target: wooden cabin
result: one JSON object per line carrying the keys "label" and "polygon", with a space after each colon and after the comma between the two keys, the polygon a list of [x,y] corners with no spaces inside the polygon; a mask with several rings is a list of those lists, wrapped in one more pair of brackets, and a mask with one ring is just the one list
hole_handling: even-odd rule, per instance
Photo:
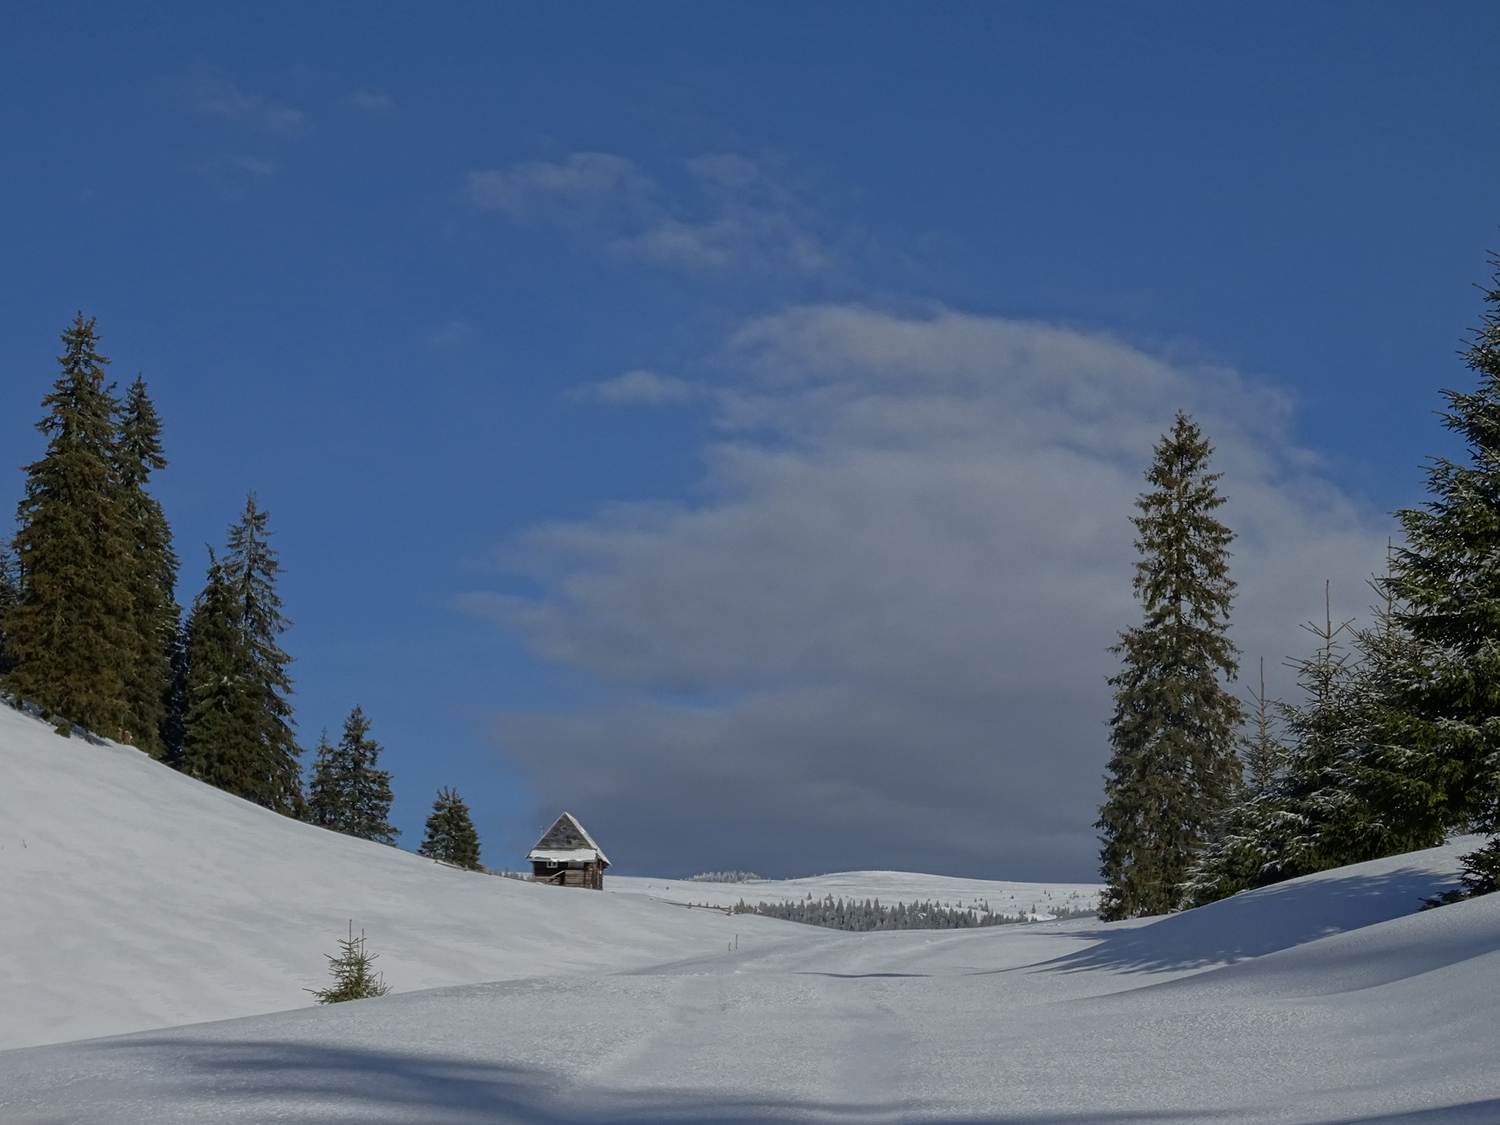
{"label": "wooden cabin", "polygon": [[532,865],[534,882],[563,886],[584,887],[602,891],[604,869],[609,866],[609,860],[575,817],[565,811],[525,857]]}

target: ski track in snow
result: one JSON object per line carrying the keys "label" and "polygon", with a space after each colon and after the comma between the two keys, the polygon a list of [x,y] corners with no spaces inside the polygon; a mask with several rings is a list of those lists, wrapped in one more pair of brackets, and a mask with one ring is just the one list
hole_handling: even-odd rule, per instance
{"label": "ski track in snow", "polygon": [[[1421,913],[1419,899],[1454,883],[1458,857],[1473,841],[1324,873],[1167,918],[1105,925],[1089,918],[978,930],[850,934],[678,905],[677,889],[778,902],[755,885],[619,879],[613,892],[561,890],[465,872],[277,817],[169,771],[127,748],[61,739],[42,723],[0,707],[0,1048],[0,1120],[8,1125],[167,1125],[179,1122],[395,1123],[800,1121],[1114,1125],[1147,1123],[1500,1124],[1500,895]],[[1086,894],[1098,888],[989,883],[870,871],[803,880],[800,895],[1002,904],[1006,894]],[[324,958],[353,917],[396,991],[380,999],[316,1008],[302,989],[325,983]]]}

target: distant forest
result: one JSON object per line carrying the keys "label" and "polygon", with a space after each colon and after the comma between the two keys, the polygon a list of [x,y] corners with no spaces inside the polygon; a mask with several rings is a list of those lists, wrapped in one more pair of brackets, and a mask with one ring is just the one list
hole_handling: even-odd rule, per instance
{"label": "distant forest", "polygon": [[[749,905],[743,899],[728,911],[732,914],[753,914],[840,930],[860,932],[926,929],[963,929],[1017,924],[1038,920],[1035,914],[1005,914],[991,911],[987,904],[974,908],[948,907],[930,902],[884,905],[877,899],[847,900],[829,895],[820,901],[816,899]],[[1094,911],[1055,907],[1046,912],[1054,919],[1091,915]]]}

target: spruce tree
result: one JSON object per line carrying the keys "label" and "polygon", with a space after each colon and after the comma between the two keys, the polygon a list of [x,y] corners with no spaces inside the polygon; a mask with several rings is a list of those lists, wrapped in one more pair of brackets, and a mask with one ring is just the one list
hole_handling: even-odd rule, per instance
{"label": "spruce tree", "polygon": [[344,761],[339,748],[329,743],[326,727],[320,734],[315,748],[311,779],[307,787],[307,802],[306,817],[310,823],[339,830],[349,819],[346,778],[353,763]]}
{"label": "spruce tree", "polygon": [[1172,430],[1159,441],[1147,479],[1152,488],[1137,498],[1138,559],[1133,586],[1144,612],[1142,624],[1123,633],[1111,651],[1122,656],[1122,670],[1109,681],[1115,689],[1115,710],[1110,722],[1111,754],[1100,817],[1102,873],[1106,884],[1099,915],[1106,920],[1165,913],[1178,906],[1183,887],[1210,833],[1228,808],[1241,779],[1236,744],[1244,709],[1225,686],[1237,673],[1237,651],[1226,634],[1235,583],[1227,576],[1231,531],[1212,515],[1225,501],[1216,488],[1221,475],[1206,471],[1212,447],[1188,416],[1178,412]]}
{"label": "spruce tree", "polygon": [[131,707],[131,728],[136,734],[136,743],[159,758],[165,756],[165,740],[170,733],[169,706],[174,676],[172,659],[181,615],[174,594],[178,563],[171,545],[171,532],[160,504],[145,491],[151,471],[165,468],[166,461],[160,439],[160,422],[143,380],[139,375],[129,388],[119,414],[119,436],[115,449],[126,519],[131,533],[132,571],[130,577],[134,638],[138,646],[126,681]]}
{"label": "spruce tree", "polygon": [[186,657],[184,733],[181,771],[228,792],[256,801],[262,792],[260,768],[264,728],[263,703],[255,665],[242,624],[242,609],[222,566],[211,552],[207,583],[193,605],[186,631]]}
{"label": "spruce tree", "polygon": [[1251,793],[1267,792],[1285,768],[1287,753],[1284,745],[1275,733],[1275,703],[1266,694],[1263,656],[1259,663],[1260,684],[1258,690],[1251,697],[1255,705],[1251,718],[1253,733],[1244,740],[1243,762],[1246,786]]}
{"label": "spruce tree", "polygon": [[335,1003],[386,995],[390,991],[381,974],[374,973],[372,967],[377,955],[368,952],[364,932],[357,939],[353,937],[351,919],[348,939],[339,939],[340,952],[338,956],[327,955],[329,970],[335,982],[332,987],[320,990],[307,989],[319,1004]]}
{"label": "spruce tree", "polygon": [[284,667],[291,660],[276,642],[287,625],[274,584],[281,567],[268,542],[268,514],[259,508],[252,493],[241,520],[229,530],[229,550],[222,561],[211,559],[207,585],[196,603],[187,632],[182,768],[195,776],[285,815],[301,817],[306,809],[297,757],[301,752],[291,731],[290,682]]}
{"label": "spruce tree", "polygon": [[[1465,463],[1436,458],[1428,472],[1429,502],[1422,508],[1397,512],[1405,533],[1406,546],[1397,552],[1390,585],[1402,605],[1400,625],[1429,650],[1425,674],[1411,684],[1405,699],[1413,716],[1430,724],[1431,737],[1414,764],[1437,795],[1435,803],[1447,825],[1496,833],[1500,828],[1500,260],[1494,262],[1497,272],[1485,294],[1486,311],[1465,355],[1466,365],[1479,376],[1473,392],[1444,391],[1449,406],[1443,423],[1468,446]],[[1471,890],[1493,890],[1500,865],[1499,835],[1483,849],[1467,857]]]}
{"label": "spruce tree", "polygon": [[419,854],[469,869],[477,870],[481,868],[479,839],[467,806],[456,791],[450,788],[439,789],[431,814],[427,820],[425,837],[418,850]]}
{"label": "spruce tree", "polygon": [[1305,626],[1321,641],[1312,656],[1293,662],[1304,697],[1301,703],[1279,707],[1287,737],[1278,769],[1268,784],[1245,788],[1197,866],[1184,893],[1184,906],[1202,905],[1237,892],[1336,867],[1440,844],[1444,826],[1431,776],[1422,764],[1433,727],[1409,713],[1405,703],[1406,687],[1424,674],[1425,650],[1398,626],[1393,605],[1375,609],[1375,625],[1351,632],[1348,651],[1339,638],[1349,624],[1336,626],[1326,612],[1324,622]]}
{"label": "spruce tree", "polygon": [[400,832],[387,822],[393,799],[389,772],[378,768],[379,744],[369,737],[370,725],[360,707],[356,706],[345,721],[342,736],[337,746],[330,746],[325,736],[321,737],[309,792],[308,817],[312,822],[348,835],[393,845]]}
{"label": "spruce tree", "polygon": [[131,699],[139,645],[135,638],[133,540],[118,470],[116,404],[104,383],[105,357],[98,353],[94,319],[80,315],[63,334],[62,372],[42,404],[48,411],[37,427],[49,438],[45,456],[28,466],[24,496],[18,507],[19,529],[14,540],[19,574],[19,596],[7,619],[7,642],[12,665],[4,685],[18,696],[108,737],[127,739],[141,735]]}
{"label": "spruce tree", "polygon": [[292,710],[287,697],[292,691],[286,667],[292,660],[277,642],[290,623],[285,619],[276,585],[281,569],[277,553],[269,546],[269,513],[259,507],[254,493],[249,494],[240,521],[230,529],[222,574],[234,592],[242,636],[251,656],[260,706],[259,725],[261,756],[258,765],[258,791],[251,799],[291,816],[302,816],[305,809],[298,758],[301,753],[292,729]]}

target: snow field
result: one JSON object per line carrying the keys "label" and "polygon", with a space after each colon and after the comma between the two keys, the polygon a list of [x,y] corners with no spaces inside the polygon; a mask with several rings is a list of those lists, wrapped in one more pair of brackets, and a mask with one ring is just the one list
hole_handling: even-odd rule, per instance
{"label": "snow field", "polygon": [[[674,886],[742,893],[752,885],[639,880],[607,893],[567,891],[459,871],[283,819],[172,773],[128,749],[60,739],[42,724],[0,708],[0,1036],[22,1049],[0,1050],[0,1121],[22,1125],[167,1125],[178,1122],[409,1125],[706,1121],[1080,1125],[1494,1125],[1500,1118],[1500,895],[1420,913],[1420,899],[1452,884],[1468,841],[1299,879],[1167,918],[1104,925],[1091,918],[974,930],[849,934],[671,905]],[[323,957],[352,916],[365,929],[396,992],[385,998],[312,1008],[301,988],[323,983]],[[806,893],[938,900],[934,877],[872,872],[818,878],[846,882]],[[59,1040],[155,1026],[162,1029],[76,1043]]]}
{"label": "snow field", "polygon": [[671,907],[640,896],[586,894],[455,869],[412,854],[289,820],[169,770],[132,748],[60,738],[48,725],[0,705],[0,1014],[0,1050],[308,1006],[306,989],[327,984],[326,959],[352,922],[365,931],[378,968],[397,992],[552,973],[613,971],[721,949],[738,932],[783,933],[790,924]]}

